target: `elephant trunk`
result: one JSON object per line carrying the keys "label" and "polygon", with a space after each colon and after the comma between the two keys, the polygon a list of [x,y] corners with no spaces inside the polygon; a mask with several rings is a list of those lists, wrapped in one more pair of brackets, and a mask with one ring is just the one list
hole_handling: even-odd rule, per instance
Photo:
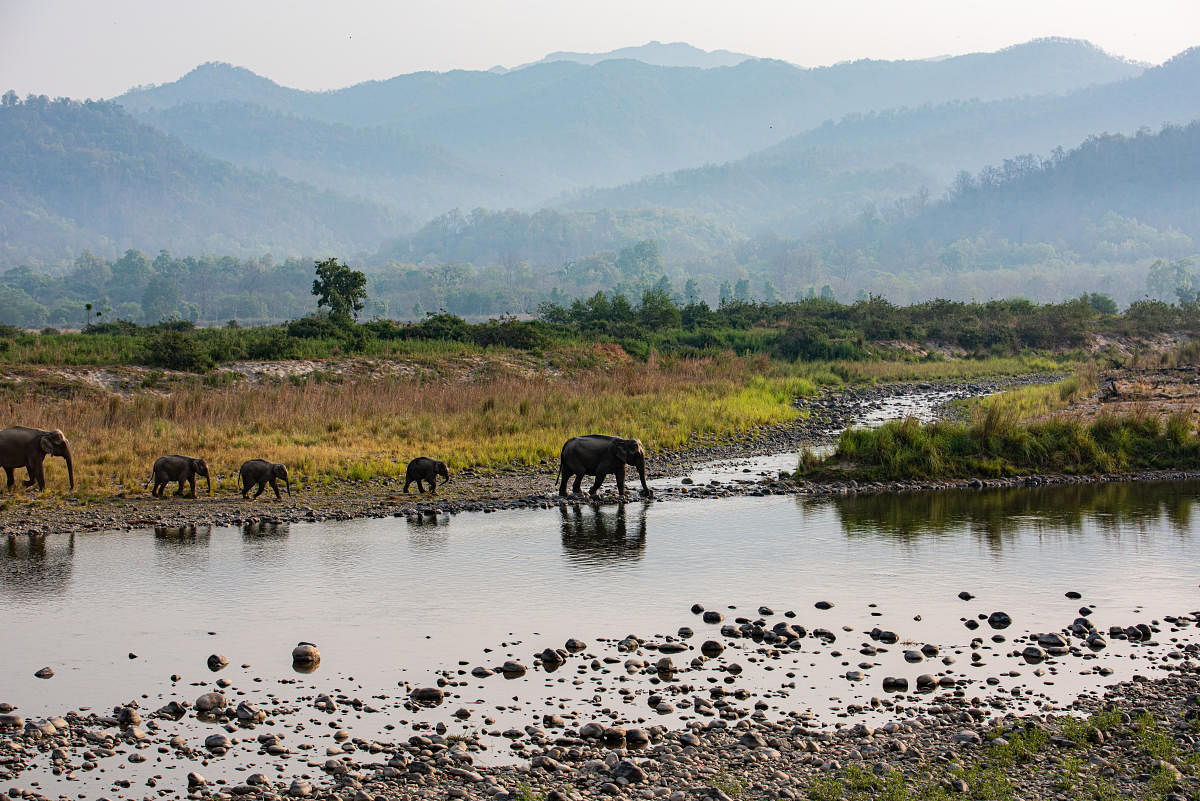
{"label": "elephant trunk", "polygon": [[290,497],[291,493],[290,488],[290,476],[289,478],[285,478],[285,484],[287,493]]}
{"label": "elephant trunk", "polygon": [[643,491],[647,496],[653,495],[647,484],[646,479],[644,461],[644,457],[640,457],[637,461],[636,465]]}
{"label": "elephant trunk", "polygon": [[211,482],[211,476],[212,475],[208,474],[205,476],[206,480],[208,489],[208,493],[211,498],[213,494]]}
{"label": "elephant trunk", "polygon": [[73,463],[72,456],[69,445],[64,442],[64,457],[68,471],[70,489],[73,491],[74,487],[73,470]]}

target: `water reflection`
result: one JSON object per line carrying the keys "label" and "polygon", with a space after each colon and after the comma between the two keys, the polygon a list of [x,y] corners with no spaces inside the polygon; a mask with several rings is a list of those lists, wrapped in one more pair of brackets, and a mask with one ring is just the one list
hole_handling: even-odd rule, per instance
{"label": "water reflection", "polygon": [[186,524],[179,526],[154,526],[154,536],[155,544],[163,549],[184,548],[195,546],[209,546],[211,531],[211,525]]}
{"label": "water reflection", "polygon": [[[562,549],[572,561],[588,564],[596,564],[639,560],[644,554],[647,532],[646,513],[649,503],[621,504],[614,509],[575,504],[560,505]],[[634,519],[628,520],[631,513]]]}
{"label": "water reflection", "polygon": [[1163,522],[1180,537],[1189,534],[1197,493],[1194,482],[1130,482],[1057,487],[862,495],[801,502],[807,510],[832,504],[847,535],[881,535],[908,540],[924,536],[952,534],[964,529],[999,550],[1022,531],[1051,529],[1077,535],[1089,525],[1111,537],[1140,533]]}
{"label": "water reflection", "polygon": [[290,530],[289,524],[285,522],[252,521],[243,524],[241,528],[243,537],[245,541],[279,540],[285,539],[288,535]]}
{"label": "water reflection", "polygon": [[0,591],[7,595],[23,595],[30,591],[42,592],[63,590],[69,585],[72,574],[75,545],[75,535],[69,535],[64,542],[58,538],[54,540],[56,547],[48,547],[46,535],[10,536],[6,540],[0,561],[0,572],[3,576],[0,586]]}

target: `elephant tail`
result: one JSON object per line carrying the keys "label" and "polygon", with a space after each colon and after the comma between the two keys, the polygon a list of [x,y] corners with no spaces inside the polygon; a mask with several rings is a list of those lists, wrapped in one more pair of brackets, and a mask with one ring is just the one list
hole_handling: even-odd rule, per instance
{"label": "elephant tail", "polygon": [[238,491],[241,492],[242,490],[242,475],[239,469],[237,476],[236,486]]}
{"label": "elephant tail", "polygon": [[562,473],[562,462],[561,457],[555,479],[554,486],[557,487],[559,486],[559,481],[561,477]]}

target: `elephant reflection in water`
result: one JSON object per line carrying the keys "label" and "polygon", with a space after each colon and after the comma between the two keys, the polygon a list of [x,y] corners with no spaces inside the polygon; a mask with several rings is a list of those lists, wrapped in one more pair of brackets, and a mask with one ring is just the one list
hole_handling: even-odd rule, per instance
{"label": "elephant reflection in water", "polygon": [[192,546],[207,546],[210,540],[211,526],[207,525],[187,524],[178,526],[154,526],[154,538],[156,546],[186,548]]}
{"label": "elephant reflection in water", "polygon": [[250,540],[285,539],[291,531],[288,523],[262,520],[253,520],[243,523],[241,528],[244,539]]}
{"label": "elephant reflection in water", "polygon": [[646,512],[649,504],[641,504],[640,513],[635,513],[636,520],[627,520],[627,509],[635,504],[623,504],[611,510],[588,505],[587,511],[579,504],[560,504],[562,546],[566,554],[573,559],[584,562],[626,561],[640,559],[645,549],[647,533]]}
{"label": "elephant reflection in water", "polygon": [[65,590],[72,577],[75,539],[73,535],[52,538],[52,544],[49,548],[46,535],[7,536],[4,550],[0,554],[0,595],[23,594],[33,591],[40,593]]}

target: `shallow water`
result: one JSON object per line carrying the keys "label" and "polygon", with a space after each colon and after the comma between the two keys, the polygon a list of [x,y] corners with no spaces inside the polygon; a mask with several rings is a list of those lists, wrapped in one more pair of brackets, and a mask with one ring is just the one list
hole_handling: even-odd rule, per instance
{"label": "shallow water", "polygon": [[[1161,651],[1116,640],[1098,658],[1064,657],[1041,676],[1009,653],[1022,633],[1061,630],[1089,603],[1100,630],[1200,610],[1197,483],[1127,484],[1078,487],[870,496],[815,500],[773,496],[466,514],[418,523],[398,518],[258,529],[162,530],[13,538],[0,542],[0,695],[29,719],[88,706],[99,712],[135,699],[151,711],[172,698],[189,702],[221,676],[249,699],[287,701],[339,690],[383,710],[342,720],[355,736],[384,736],[385,728],[446,720],[453,729],[478,728],[486,711],[503,726],[536,723],[544,710],[587,716],[607,705],[629,720],[655,716],[644,700],[654,688],[639,674],[616,695],[624,670],[588,671],[577,657],[554,675],[534,669],[516,681],[456,674],[513,657],[533,668],[533,654],[579,636],[596,656],[615,655],[613,640],[631,633],[664,641],[685,625],[697,630],[692,647],[720,632],[688,611],[692,603],[755,620],[760,604],[773,608],[768,624],[794,609],[796,624],[833,631],[835,644],[807,637],[800,650],[771,654],[748,640],[728,640],[724,658],[680,677],[704,688],[726,679],[717,667],[736,660],[745,670],[736,681],[769,699],[774,713],[809,709],[832,720],[850,703],[881,694],[881,677],[946,672],[968,681],[967,694],[991,698],[1023,686],[1021,705],[1063,703],[1079,693],[1151,668],[1175,638],[1191,642],[1200,631],[1191,625],[1160,635]],[[429,686],[441,675],[462,683],[454,700],[437,710],[404,711],[402,683]],[[896,631],[903,642],[869,658],[864,682],[846,681],[844,672],[865,659],[857,652],[874,626]],[[1008,642],[992,644],[988,626],[969,632],[963,620],[999,609],[1013,615]],[[311,677],[291,672],[290,650],[301,639],[319,644],[324,660]],[[902,650],[933,642],[958,661],[905,664]],[[227,654],[233,664],[215,676],[204,665],[209,653]],[[970,667],[970,640],[982,636],[983,666]],[[477,713],[466,725],[449,714],[464,704]],[[57,673],[50,681],[32,676],[44,664]],[[205,725],[185,719],[180,730],[203,733]],[[983,678],[1017,670],[990,688]],[[1093,672],[1102,663],[1115,671],[1104,680]],[[813,608],[820,599],[835,604],[827,612]],[[965,603],[956,596],[964,589],[977,597]],[[695,650],[674,657],[685,666]]]}

